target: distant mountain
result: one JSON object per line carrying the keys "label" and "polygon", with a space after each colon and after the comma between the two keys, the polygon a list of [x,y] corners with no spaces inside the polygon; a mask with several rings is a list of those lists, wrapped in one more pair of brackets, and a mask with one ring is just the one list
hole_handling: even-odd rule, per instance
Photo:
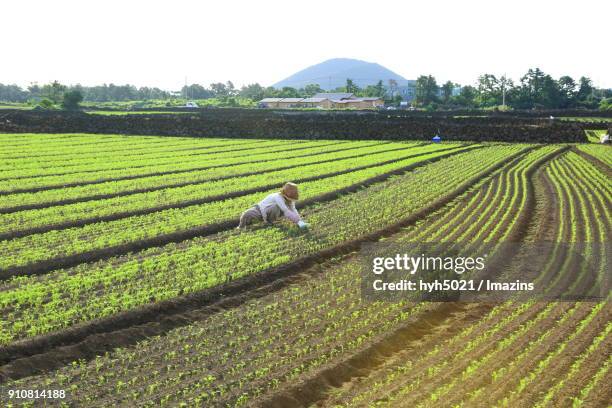
{"label": "distant mountain", "polygon": [[342,58],[335,59],[331,59],[304,69],[274,84],[273,87],[278,88],[287,87],[301,88],[308,84],[319,84],[323,89],[328,90],[334,89],[346,85],[346,79],[351,78],[358,87],[364,87],[368,85],[374,85],[381,79],[387,86],[389,78],[397,81],[399,86],[406,85],[409,81],[398,74],[376,63],[372,63],[354,59]]}

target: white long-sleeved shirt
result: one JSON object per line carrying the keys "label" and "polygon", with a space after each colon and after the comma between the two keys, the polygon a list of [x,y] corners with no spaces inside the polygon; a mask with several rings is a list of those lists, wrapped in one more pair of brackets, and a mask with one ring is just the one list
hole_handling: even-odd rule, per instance
{"label": "white long-sleeved shirt", "polygon": [[299,214],[295,207],[295,203],[291,200],[289,205],[287,205],[283,196],[279,193],[272,193],[267,196],[257,204],[262,214],[264,222],[273,221],[282,214],[296,224],[301,219]]}

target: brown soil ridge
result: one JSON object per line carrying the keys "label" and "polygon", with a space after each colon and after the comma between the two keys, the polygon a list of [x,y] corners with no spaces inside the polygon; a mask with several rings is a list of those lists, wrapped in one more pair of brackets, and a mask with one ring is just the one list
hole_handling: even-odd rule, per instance
{"label": "brown soil ridge", "polygon": [[[453,364],[430,381],[422,384],[419,388],[402,399],[402,403],[415,406],[429,399],[432,394],[439,388],[451,383],[454,379],[459,379],[452,388],[440,396],[444,403],[453,406],[459,402],[473,391],[479,383],[478,380],[483,380],[489,373],[490,369],[499,367],[503,362],[506,354],[497,351],[497,344],[509,336],[520,330],[531,320],[537,318],[538,314],[516,325],[513,321],[504,329],[495,335],[479,348],[473,351],[462,359],[457,361],[453,361]],[[554,330],[557,321],[565,310],[571,308],[571,304],[558,304],[537,326],[533,326],[526,332],[514,340],[506,352],[511,353],[515,350],[522,350],[540,336],[540,331]],[[464,371],[474,362],[488,356],[494,356],[493,361],[480,369],[478,373],[474,374],[466,379],[462,378]]]}
{"label": "brown soil ridge", "polygon": [[[539,314],[546,307],[542,304],[538,304],[522,312],[514,319],[503,324],[505,314],[501,313],[493,318],[478,330],[475,330],[461,342],[456,342],[449,344],[445,342],[440,350],[440,352],[431,356],[426,353],[424,357],[420,357],[406,361],[410,361],[411,365],[411,370],[402,374],[400,378],[386,385],[385,389],[373,399],[373,403],[381,400],[388,401],[390,397],[401,391],[406,384],[418,383],[428,376],[428,371],[430,367],[442,366],[453,359],[457,353],[460,353],[466,343],[473,340],[483,332],[489,331],[497,324],[502,323],[501,331],[490,335],[492,339],[499,339],[503,338],[504,334],[518,329],[522,325]],[[487,352],[487,347],[492,347],[490,340],[484,344],[484,347],[479,347],[474,350],[475,356],[480,356]],[[378,375],[369,381],[373,383],[385,376],[385,372],[381,370]],[[354,397],[367,386],[363,387],[350,395]],[[457,334],[467,327],[461,325],[457,330]],[[492,310],[495,305],[489,304],[488,312]],[[506,313],[512,314],[514,309],[510,308]],[[431,348],[424,346],[426,351]],[[477,325],[481,322],[478,321],[473,324]],[[449,341],[455,340],[452,336]]]}
{"label": "brown soil ridge", "polygon": [[[582,389],[587,386],[597,372],[600,367],[604,365],[612,348],[612,337],[608,336],[602,342],[583,362],[579,371],[573,377],[571,381],[566,381],[565,383],[552,398],[550,405],[558,407],[566,407],[572,405],[572,398],[578,397]],[[608,383],[602,383],[596,388],[607,388],[600,385]],[[612,395],[612,391],[609,391]]]}
{"label": "brown soil ridge", "polygon": [[[610,320],[610,309],[603,308],[589,324],[583,332],[569,342],[565,350],[550,362],[549,367],[545,370],[546,375],[541,378],[529,387],[523,393],[518,395],[518,399],[516,400],[517,406],[532,406],[536,404],[539,397],[545,395],[546,391],[559,379],[558,377],[564,374],[575,360],[582,352],[588,348],[592,341],[605,327]],[[527,368],[526,372],[537,367],[537,361],[533,360],[533,366]],[[573,333],[569,331],[561,338],[565,339]]]}
{"label": "brown soil ridge", "polygon": [[[576,310],[569,320],[565,325],[559,327],[558,322],[561,316],[552,312],[546,317],[544,321],[535,326],[515,340],[505,352],[497,355],[495,360],[485,366],[479,371],[463,381],[456,387],[460,387],[461,394],[450,394],[446,400],[450,405],[460,403],[466,395],[482,387],[494,387],[485,393],[485,401],[473,401],[469,403],[479,406],[494,406],[497,399],[488,400],[489,396],[495,394],[501,399],[520,380],[520,376],[528,371],[528,366],[537,366],[538,359],[545,355],[550,347],[554,347],[571,333],[579,323],[581,319],[588,315],[589,310]],[[514,358],[514,353],[523,350],[542,337],[545,333],[549,333],[548,339],[512,370],[504,375],[503,382],[494,385],[490,374],[499,368],[506,367]],[[563,312],[567,312],[576,305],[566,302],[558,302],[557,309],[560,305],[565,308]]]}
{"label": "brown soil ridge", "polygon": [[472,305],[467,303],[457,302],[447,302],[421,317],[416,321],[407,323],[379,341],[371,344],[346,360],[318,372],[309,379],[298,384],[286,391],[277,392],[267,398],[259,401],[257,405],[273,408],[292,407],[308,407],[316,404],[327,396],[327,390],[338,387],[358,377],[363,377],[383,365],[390,356],[412,346],[417,346],[425,339],[445,331],[460,331],[465,325],[479,320],[489,311],[491,306],[487,304]]}
{"label": "brown soil ridge", "polygon": [[[466,192],[469,188],[530,149],[529,147],[502,160],[485,171],[467,180],[451,192],[396,223],[358,238],[298,259],[283,265],[234,280],[228,283],[157,303],[145,305],[104,318],[79,324],[67,329],[14,343],[0,348],[0,360],[2,376],[0,382],[24,377],[55,368],[61,367],[63,363],[44,358],[55,349],[71,345],[74,351],[70,354],[72,359],[91,358],[102,350],[111,350],[117,347],[133,344],[142,339],[150,336],[151,332],[122,338],[112,334],[121,330],[149,323],[163,321],[170,322],[168,326],[154,332],[159,335],[186,322],[180,315],[190,311],[212,305],[224,299],[238,296],[263,287],[277,280],[300,274],[305,269],[328,260],[359,250],[361,244],[392,235],[439,209],[457,197]],[[97,337],[90,341],[101,344],[99,349],[93,352],[78,345],[92,335]],[[18,363],[23,368],[7,374],[8,364],[24,359]]]}

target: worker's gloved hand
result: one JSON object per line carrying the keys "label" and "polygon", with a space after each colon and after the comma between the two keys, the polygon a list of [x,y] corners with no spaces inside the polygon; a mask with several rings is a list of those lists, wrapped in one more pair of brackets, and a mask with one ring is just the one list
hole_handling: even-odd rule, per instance
{"label": "worker's gloved hand", "polygon": [[295,223],[298,223],[300,220],[300,216],[296,213],[292,211],[290,211],[285,214],[285,215],[289,220]]}
{"label": "worker's gloved hand", "polygon": [[304,229],[308,228],[311,225],[301,220],[297,222],[297,224],[299,228]]}

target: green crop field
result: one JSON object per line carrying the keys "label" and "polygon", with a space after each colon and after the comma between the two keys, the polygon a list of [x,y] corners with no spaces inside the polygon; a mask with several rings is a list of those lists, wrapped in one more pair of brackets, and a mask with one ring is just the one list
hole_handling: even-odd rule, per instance
{"label": "green crop field", "polygon": [[[594,278],[582,272],[586,256],[609,264],[609,241],[612,224],[612,147],[598,144],[567,145],[449,142],[434,144],[424,142],[271,140],[72,134],[0,134],[0,388],[15,390],[63,390],[65,398],[44,402],[58,406],[195,407],[261,406],[390,407],[604,407],[612,405],[612,309],[608,300],[578,301],[506,300],[498,302],[443,302],[367,300],[361,291],[361,245],[375,242],[396,245],[428,241],[440,246],[463,242],[496,255],[506,241],[526,246],[535,242],[596,244],[581,252],[552,249],[540,277],[555,277],[572,270],[576,286],[610,278],[606,269]],[[240,213],[289,181],[299,184],[298,210],[311,227],[304,231],[285,220],[236,230]],[[0,406],[43,406],[36,398],[10,399],[1,392]]]}
{"label": "green crop field", "polygon": [[608,117],[558,117],[558,119],[563,120],[575,121],[584,122],[612,122],[612,118]]}

